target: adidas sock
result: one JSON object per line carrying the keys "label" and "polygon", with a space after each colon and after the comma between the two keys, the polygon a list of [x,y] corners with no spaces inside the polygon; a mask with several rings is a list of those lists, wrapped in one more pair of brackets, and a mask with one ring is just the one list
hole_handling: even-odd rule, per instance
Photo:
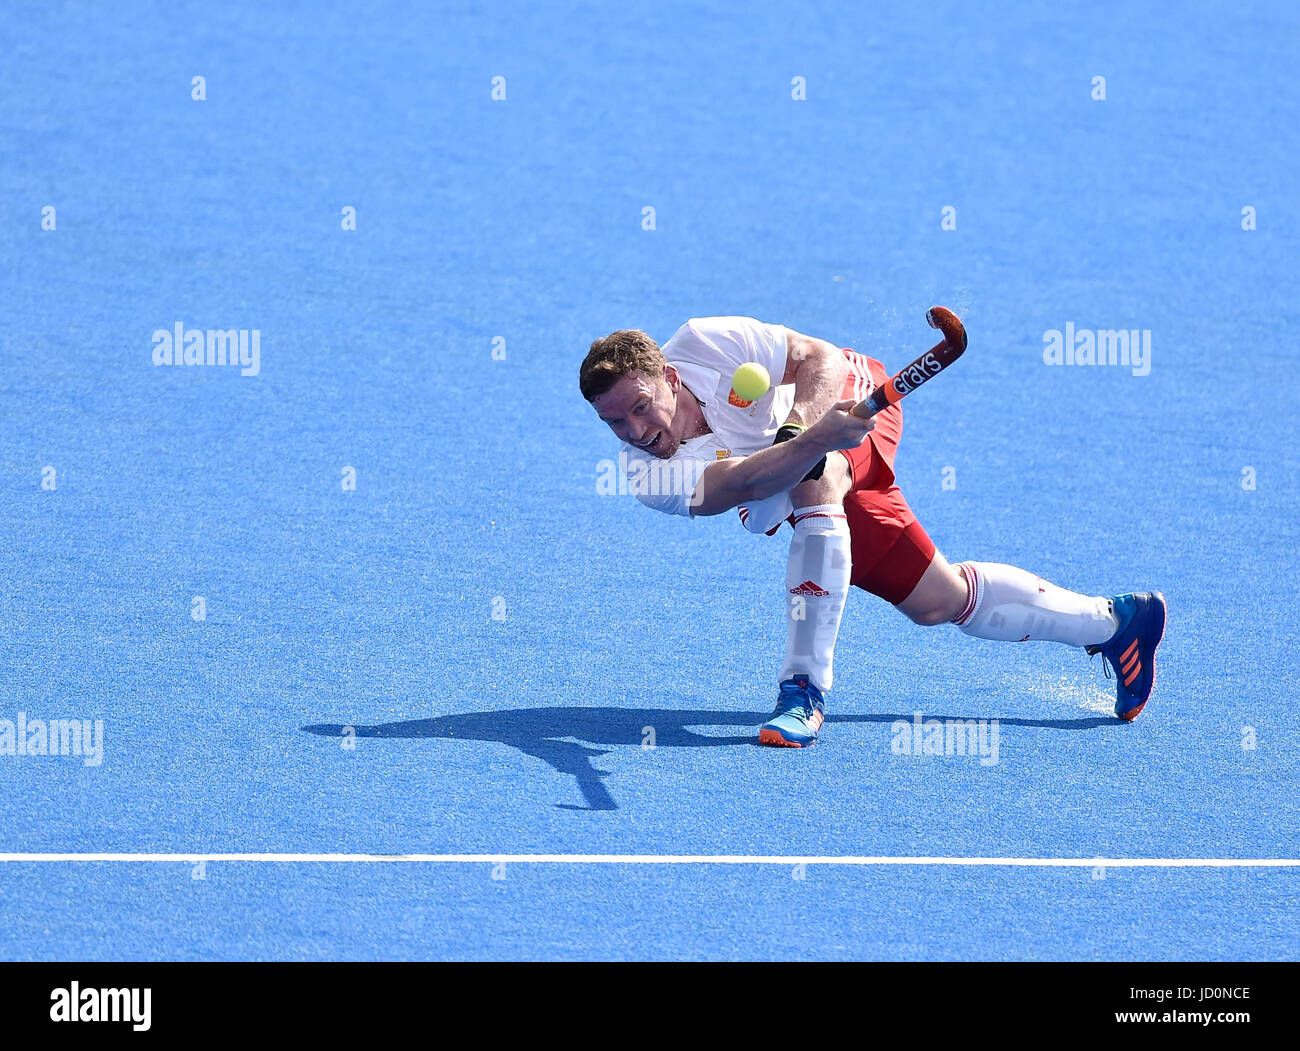
{"label": "adidas sock", "polygon": [[1065,590],[1019,568],[1002,564],[963,561],[957,565],[967,584],[968,599],[961,613],[953,621],[963,632],[976,637],[1000,641],[1046,640],[1077,646],[1097,645],[1109,640],[1120,627],[1108,598],[1086,596]]}
{"label": "adidas sock", "polygon": [[797,674],[806,674],[822,691],[829,690],[833,681],[833,655],[840,622],[848,592],[851,573],[850,536],[843,507],[838,505],[821,505],[794,509],[794,531],[787,562],[786,590],[787,640],[786,654],[779,678],[782,682]]}

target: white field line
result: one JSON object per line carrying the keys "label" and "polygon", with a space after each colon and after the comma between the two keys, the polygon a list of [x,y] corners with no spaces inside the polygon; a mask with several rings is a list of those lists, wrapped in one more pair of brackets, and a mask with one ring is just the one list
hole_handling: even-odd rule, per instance
{"label": "white field line", "polygon": [[200,862],[365,864],[369,863],[460,864],[640,865],[791,865],[937,867],[987,866],[1037,868],[1105,867],[1113,868],[1300,868],[1300,858],[1064,858],[760,855],[569,854],[396,854],[288,853],[85,853],[0,853],[0,862],[48,864],[87,862],[128,863],[191,863]]}

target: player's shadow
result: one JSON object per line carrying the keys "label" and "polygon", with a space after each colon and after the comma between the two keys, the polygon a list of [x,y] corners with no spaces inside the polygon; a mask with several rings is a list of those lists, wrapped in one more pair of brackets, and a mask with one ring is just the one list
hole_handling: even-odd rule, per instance
{"label": "player's shadow", "polygon": [[[757,728],[771,713],[610,707],[542,707],[538,708],[456,714],[425,719],[369,725],[320,724],[303,727],[305,731],[325,737],[341,737],[350,732],[361,738],[437,739],[502,743],[545,762],[558,772],[575,778],[586,805],[555,804],[564,809],[606,811],[618,809],[603,780],[610,773],[593,767],[592,760],[610,751],[610,747],[645,746],[652,738],[654,747],[757,747]],[[1124,724],[1113,718],[1092,717],[1063,720],[998,719],[999,724],[1063,730],[1080,730]],[[889,723],[912,720],[912,713],[900,714],[838,714],[828,720],[828,728],[847,723]],[[734,727],[741,731],[735,734],[703,734],[690,727]],[[926,713],[925,719],[974,718]]]}

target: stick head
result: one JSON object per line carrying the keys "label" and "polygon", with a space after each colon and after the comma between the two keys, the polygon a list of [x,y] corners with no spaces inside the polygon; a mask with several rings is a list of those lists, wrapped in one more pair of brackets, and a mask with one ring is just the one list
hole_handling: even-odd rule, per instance
{"label": "stick head", "polygon": [[926,319],[930,326],[937,329],[943,334],[948,350],[947,360],[954,360],[967,348],[967,336],[962,322],[951,310],[942,306],[933,306],[926,312]]}
{"label": "stick head", "polygon": [[925,315],[930,326],[941,331],[944,339],[891,377],[867,398],[849,410],[855,415],[866,418],[892,405],[938,374],[959,358],[966,348],[967,339],[963,324],[953,312],[942,306],[933,306]]}

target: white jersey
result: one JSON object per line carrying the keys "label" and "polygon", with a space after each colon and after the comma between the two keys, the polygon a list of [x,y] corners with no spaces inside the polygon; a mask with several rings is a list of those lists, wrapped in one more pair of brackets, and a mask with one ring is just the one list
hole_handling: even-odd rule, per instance
{"label": "white jersey", "polygon": [[[787,338],[785,326],[762,323],[753,318],[732,316],[690,319],[661,347],[666,360],[676,368],[685,386],[698,401],[711,432],[682,443],[672,457],[663,460],[624,442],[622,449],[628,466],[629,488],[644,505],[669,514],[690,515],[690,500],[706,467],[721,460],[744,457],[772,445],[779,427],[788,419],[794,402],[794,384],[781,384],[787,362]],[[756,362],[766,368],[774,384],[762,398],[752,402],[740,400],[730,389],[735,369],[747,362]],[[788,494],[777,494],[788,504]]]}

